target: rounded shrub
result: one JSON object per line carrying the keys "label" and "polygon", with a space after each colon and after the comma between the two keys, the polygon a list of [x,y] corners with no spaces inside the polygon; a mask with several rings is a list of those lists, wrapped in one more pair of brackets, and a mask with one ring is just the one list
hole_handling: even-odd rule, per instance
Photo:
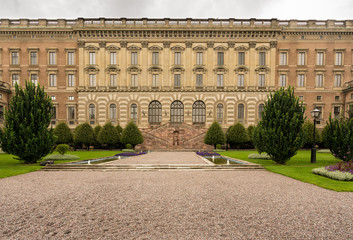
{"label": "rounded shrub", "polygon": [[69,146],[66,144],[60,144],[56,147],[56,151],[60,153],[62,155],[63,155],[69,150]]}
{"label": "rounded shrub", "polygon": [[88,123],[84,123],[79,125],[78,125],[75,130],[75,134],[74,139],[75,145],[80,145],[84,144],[87,150],[89,150],[89,148],[95,141],[94,133],[92,128]]}
{"label": "rounded shrub", "polygon": [[221,144],[217,144],[216,147],[216,149],[221,149]]}
{"label": "rounded shrub", "polygon": [[121,138],[123,143],[126,144],[131,144],[133,149],[137,144],[139,144],[143,143],[144,140],[142,135],[140,131],[134,122],[130,121],[127,126],[123,130]]}
{"label": "rounded shrub", "polygon": [[126,144],[126,149],[132,149],[132,145],[130,144]]}
{"label": "rounded shrub", "polygon": [[65,122],[61,122],[63,123],[59,123],[54,129],[53,132],[56,137],[55,143],[58,144],[71,144],[73,141],[73,135],[70,129],[66,123]]}
{"label": "rounded shrub", "polygon": [[237,123],[231,127],[228,133],[228,137],[227,141],[232,147],[239,148],[246,142],[248,141],[248,137],[247,132],[245,128],[242,123]]}
{"label": "rounded shrub", "polygon": [[216,149],[218,144],[224,144],[225,142],[225,135],[220,125],[217,121],[214,121],[207,131],[207,132],[204,139],[204,143],[208,144],[209,145],[213,145]]}
{"label": "rounded shrub", "polygon": [[99,132],[98,137],[99,138],[97,138],[100,143],[100,144],[108,146],[109,149],[111,150],[119,141],[119,137],[117,129],[109,122],[105,124]]}

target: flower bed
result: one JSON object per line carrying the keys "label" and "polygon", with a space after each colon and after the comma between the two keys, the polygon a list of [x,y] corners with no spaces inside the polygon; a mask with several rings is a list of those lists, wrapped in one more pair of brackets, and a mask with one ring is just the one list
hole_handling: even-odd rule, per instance
{"label": "flower bed", "polygon": [[352,174],[353,174],[353,161],[351,160],[347,162],[340,162],[334,165],[327,166],[324,168],[328,171],[333,171],[348,172]]}
{"label": "flower bed", "polygon": [[142,155],[147,153],[147,151],[142,151],[140,152],[125,152],[116,154],[115,156],[120,156],[129,157]]}
{"label": "flower bed", "polygon": [[340,162],[334,165],[318,168],[312,170],[313,173],[331,178],[336,180],[345,181],[353,181],[353,160],[346,162]]}
{"label": "flower bed", "polygon": [[207,156],[220,156],[220,154],[215,152],[204,152],[206,151],[201,152],[197,151],[196,154],[197,154],[204,157]]}

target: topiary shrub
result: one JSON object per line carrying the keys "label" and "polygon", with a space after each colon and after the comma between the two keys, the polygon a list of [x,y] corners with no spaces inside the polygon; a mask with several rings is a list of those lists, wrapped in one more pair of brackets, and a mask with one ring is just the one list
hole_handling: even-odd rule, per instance
{"label": "topiary shrub", "polygon": [[66,123],[65,122],[61,122],[54,128],[53,132],[56,137],[55,143],[58,144],[69,144],[73,143],[73,135],[70,129]]}
{"label": "topiary shrub", "polygon": [[217,121],[214,121],[210,127],[208,129],[204,139],[204,143],[209,145],[213,145],[216,149],[217,144],[224,144],[225,142],[225,136],[222,129],[220,125]]}
{"label": "topiary shrub", "polygon": [[122,138],[121,140],[122,136],[123,128],[118,124],[116,127],[117,133],[119,137],[119,140],[117,144],[116,143],[116,147],[119,149],[121,149],[125,146],[124,145],[122,142]]}
{"label": "topiary shrub", "polygon": [[[304,143],[304,148],[312,148],[314,144],[313,140],[314,126],[313,122],[309,121],[305,121],[304,126],[303,124],[303,129],[306,134],[304,135],[306,135]],[[317,128],[315,128],[315,145],[319,145],[321,142],[321,135]]]}
{"label": "topiary shrub", "polygon": [[328,148],[328,144],[326,142],[327,137],[326,134],[327,136],[328,125],[326,125],[321,132],[321,147],[326,148]]}
{"label": "topiary shrub", "polygon": [[91,145],[94,144],[95,140],[94,133],[92,128],[88,123],[84,123],[77,126],[77,127],[75,131],[74,140],[75,144],[80,145],[84,144],[88,152]]}
{"label": "topiary shrub", "polygon": [[264,138],[263,140],[261,133],[260,135],[261,129],[261,124],[259,124],[253,129],[252,138],[252,142],[254,145],[256,149],[260,154],[264,152]]}
{"label": "topiary shrub", "polygon": [[255,147],[252,140],[253,131],[255,127],[256,126],[250,125],[249,125],[247,129],[248,140],[245,145],[245,148],[251,149],[255,148]]}
{"label": "topiary shrub", "polygon": [[242,123],[237,123],[231,127],[228,133],[228,137],[227,141],[231,146],[236,148],[239,149],[242,145],[243,144],[248,141],[248,136],[245,128]]}
{"label": "topiary shrub", "polygon": [[94,131],[95,142],[93,144],[96,149],[98,149],[102,148],[101,144],[98,139],[98,135],[100,131],[103,128],[99,125],[98,124],[95,128],[94,126],[93,133]]}
{"label": "topiary shrub", "polygon": [[126,144],[126,149],[132,149],[132,145],[130,144]]}
{"label": "topiary shrub", "polygon": [[216,147],[217,150],[221,149],[221,144],[217,144]]}
{"label": "topiary shrub", "polygon": [[123,131],[122,134],[122,142],[125,144],[131,144],[133,149],[134,149],[137,144],[139,144],[143,143],[143,137],[140,131],[134,122],[130,121]]}
{"label": "topiary shrub", "polygon": [[60,153],[59,154],[63,155],[69,150],[69,146],[66,144],[60,144],[56,147],[56,151]]}
{"label": "topiary shrub", "polygon": [[119,137],[118,132],[114,126],[109,122],[103,126],[98,135],[98,140],[100,143],[100,144],[108,146],[108,147],[111,151],[112,149],[119,141]]}
{"label": "topiary shrub", "polygon": [[335,157],[344,161],[349,161],[353,159],[353,119],[347,119],[343,118],[337,119],[338,118],[332,119],[331,114],[329,117],[329,121],[327,124],[327,131],[324,137],[325,137],[324,141],[327,145],[331,152]]}
{"label": "topiary shrub", "polygon": [[299,99],[294,94],[294,88],[290,87],[287,90],[282,88],[271,95],[265,103],[264,110],[262,114],[262,119],[259,123],[260,127],[256,128],[257,134],[260,134],[259,138],[262,139],[263,151],[267,153],[271,158],[274,161],[279,164],[285,164],[291,157],[295,155],[300,147],[302,147],[305,139],[305,134],[303,128],[303,124],[305,120],[304,116],[305,108],[302,103],[299,103]]}

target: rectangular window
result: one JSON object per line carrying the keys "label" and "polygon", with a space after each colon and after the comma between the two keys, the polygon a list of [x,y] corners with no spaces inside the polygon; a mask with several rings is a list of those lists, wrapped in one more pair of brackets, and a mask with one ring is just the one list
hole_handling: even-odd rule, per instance
{"label": "rectangular window", "polygon": [[316,63],[316,64],[321,66],[324,65],[324,53],[322,52],[317,52],[316,58],[317,56]]}
{"label": "rectangular window", "polygon": [[174,86],[176,87],[180,87],[181,85],[181,75],[179,74],[174,74]]}
{"label": "rectangular window", "polygon": [[69,96],[68,100],[69,98],[69,101],[73,101],[74,100],[74,96]]}
{"label": "rectangular window", "polygon": [[35,83],[33,84],[38,85],[38,78],[37,74],[31,74],[30,77],[31,75],[31,79],[32,83]]}
{"label": "rectangular window", "polygon": [[33,65],[37,65],[38,64],[37,57],[37,52],[30,52],[30,64]]}
{"label": "rectangular window", "polygon": [[75,75],[73,74],[68,74],[68,86],[70,87],[74,87],[75,85]]}
{"label": "rectangular window", "polygon": [[116,87],[117,85],[117,75],[115,74],[111,74],[110,77],[110,86],[112,87]]}
{"label": "rectangular window", "polygon": [[322,96],[317,96],[317,101],[321,101],[322,100]]}
{"label": "rectangular window", "polygon": [[49,65],[56,65],[56,52],[49,52]]}
{"label": "rectangular window", "polygon": [[68,60],[67,58],[68,65],[75,65],[74,62],[74,52],[68,52]]}
{"label": "rectangular window", "polygon": [[259,74],[259,87],[265,87],[265,74]]}
{"label": "rectangular window", "polygon": [[54,101],[56,100],[56,96],[51,96],[51,100]]}
{"label": "rectangular window", "polygon": [[315,108],[317,108],[320,112],[318,118],[318,119],[322,119],[322,114],[323,116],[322,111],[322,106],[315,106]]}
{"label": "rectangular window", "polygon": [[339,118],[340,116],[340,106],[334,106],[334,116],[335,118]]}
{"label": "rectangular window", "polygon": [[323,87],[323,74],[317,74],[316,77],[316,87]]}
{"label": "rectangular window", "polygon": [[259,65],[261,66],[266,65],[266,52],[260,52],[259,55]]}
{"label": "rectangular window", "polygon": [[279,83],[280,87],[286,87],[286,74],[280,74],[280,82]]}
{"label": "rectangular window", "polygon": [[55,87],[56,85],[56,74],[50,74],[49,77],[49,86],[51,87]]}
{"label": "rectangular window", "polygon": [[203,83],[203,75],[201,74],[196,74],[196,86],[198,87],[202,87]]}
{"label": "rectangular window", "polygon": [[203,52],[197,52],[196,55],[196,64],[199,65],[203,65]]}
{"label": "rectangular window", "polygon": [[304,87],[305,81],[305,75],[303,74],[298,74],[298,87]]}
{"label": "rectangular window", "polygon": [[117,63],[117,56],[116,52],[110,52],[110,65],[116,65]]}
{"label": "rectangular window", "polygon": [[305,52],[299,52],[298,55],[298,65],[305,65]]}
{"label": "rectangular window", "polygon": [[159,75],[157,74],[152,74],[152,87],[158,87],[158,79]]}
{"label": "rectangular window", "polygon": [[217,87],[223,87],[224,85],[223,79],[224,75],[222,74],[217,74]]}
{"label": "rectangular window", "polygon": [[177,65],[181,65],[181,52],[175,52],[174,55],[174,64]]}
{"label": "rectangular window", "polygon": [[217,59],[217,65],[224,65],[224,52],[218,52],[217,55],[218,56]]}
{"label": "rectangular window", "polygon": [[90,74],[89,77],[89,81],[90,85],[88,86],[92,87],[95,87],[96,85],[96,75],[94,74]]}
{"label": "rectangular window", "polygon": [[131,55],[131,65],[137,65],[138,63],[138,58],[137,60],[138,54],[137,52],[132,52]]}
{"label": "rectangular window", "polygon": [[53,106],[51,110],[51,115],[52,113],[51,119],[56,119],[57,118],[56,114],[57,110],[55,106]]}
{"label": "rectangular window", "polygon": [[299,100],[302,102],[304,100],[304,96],[299,96]]}
{"label": "rectangular window", "polygon": [[14,65],[18,65],[19,63],[19,53],[17,52],[11,52],[11,63]]}
{"label": "rectangular window", "polygon": [[337,87],[341,87],[341,81],[342,75],[340,74],[335,74],[334,86]]}
{"label": "rectangular window", "polygon": [[0,119],[3,120],[4,118],[4,106],[0,105]]}
{"label": "rectangular window", "polygon": [[340,101],[340,96],[335,96],[335,101]]}
{"label": "rectangular window", "polygon": [[335,65],[342,65],[342,59],[343,53],[341,52],[336,52],[335,55]]}
{"label": "rectangular window", "polygon": [[287,52],[281,52],[280,55],[280,65],[287,65]]}
{"label": "rectangular window", "polygon": [[96,64],[96,52],[89,52],[89,64],[92,65]]}
{"label": "rectangular window", "polygon": [[12,74],[12,83],[14,87],[16,84],[16,83],[19,84],[19,75],[17,74]]}
{"label": "rectangular window", "polygon": [[245,65],[245,52],[239,52],[238,55],[238,65]]}
{"label": "rectangular window", "polygon": [[75,108],[73,106],[69,106],[68,109],[68,119],[71,120],[75,119]]}
{"label": "rectangular window", "polygon": [[131,87],[137,87],[138,85],[138,75],[136,74],[132,74],[131,77]]}
{"label": "rectangular window", "polygon": [[159,52],[153,52],[152,55],[152,64],[155,65],[159,65]]}
{"label": "rectangular window", "polygon": [[238,77],[238,86],[240,87],[244,87],[244,75],[243,74],[239,74]]}

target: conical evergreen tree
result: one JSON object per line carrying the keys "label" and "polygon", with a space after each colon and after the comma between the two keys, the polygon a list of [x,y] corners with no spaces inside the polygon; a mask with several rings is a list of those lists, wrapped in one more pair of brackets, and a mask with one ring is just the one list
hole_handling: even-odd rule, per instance
{"label": "conical evergreen tree", "polygon": [[130,121],[128,124],[124,129],[122,133],[122,142],[125,144],[131,144],[134,149],[136,145],[139,144],[143,143],[143,137],[140,131],[134,122]]}
{"label": "conical evergreen tree", "polygon": [[63,123],[60,123],[55,127],[53,132],[56,137],[55,143],[58,144],[69,144],[73,143],[73,135],[70,129],[65,122],[61,122]]}
{"label": "conical evergreen tree", "polygon": [[28,163],[35,163],[48,154],[52,152],[55,139],[52,128],[49,129],[51,118],[51,114],[52,104],[51,100],[40,86],[36,86],[32,82],[26,81],[24,89],[16,84],[15,87],[15,94],[10,103],[9,107],[6,111],[5,116],[4,132],[2,135],[2,150],[8,153],[17,156],[19,160]]}
{"label": "conical evergreen tree", "polygon": [[216,145],[219,144],[224,144],[225,142],[225,135],[220,125],[217,121],[214,121],[212,125],[209,128],[205,136],[204,141],[206,144],[213,145],[215,149],[216,147]]}
{"label": "conical evergreen tree", "polygon": [[123,128],[118,124],[116,127],[117,133],[119,137],[119,140],[116,146],[117,148],[121,149],[123,148],[122,137]]}
{"label": "conical evergreen tree", "polygon": [[228,133],[228,137],[227,142],[232,146],[237,147],[235,148],[240,148],[241,145],[247,141],[248,141],[248,137],[247,132],[244,126],[240,123],[237,123],[231,127]]}
{"label": "conical evergreen tree", "polygon": [[[309,121],[305,121],[304,125],[303,126],[304,131],[306,136],[305,138],[304,145],[305,148],[312,148],[314,143],[313,140],[314,126],[313,122]],[[315,145],[319,145],[322,141],[321,140],[321,135],[318,129],[316,127],[315,129]]]}
{"label": "conical evergreen tree", "polygon": [[102,128],[100,125],[96,125],[98,126],[94,127],[93,131],[94,131],[95,142],[93,144],[95,149],[100,149],[102,148],[101,144],[98,139],[98,137],[99,133]]}
{"label": "conical evergreen tree", "polygon": [[94,144],[95,140],[94,133],[92,127],[87,123],[83,123],[76,127],[75,132],[75,134],[74,138],[75,144],[80,145],[84,144],[87,150],[88,152],[89,150],[90,145]]}
{"label": "conical evergreen tree", "polygon": [[99,132],[98,137],[98,141],[103,145],[107,145],[110,150],[119,142],[119,137],[117,129],[109,122],[105,124]]}

